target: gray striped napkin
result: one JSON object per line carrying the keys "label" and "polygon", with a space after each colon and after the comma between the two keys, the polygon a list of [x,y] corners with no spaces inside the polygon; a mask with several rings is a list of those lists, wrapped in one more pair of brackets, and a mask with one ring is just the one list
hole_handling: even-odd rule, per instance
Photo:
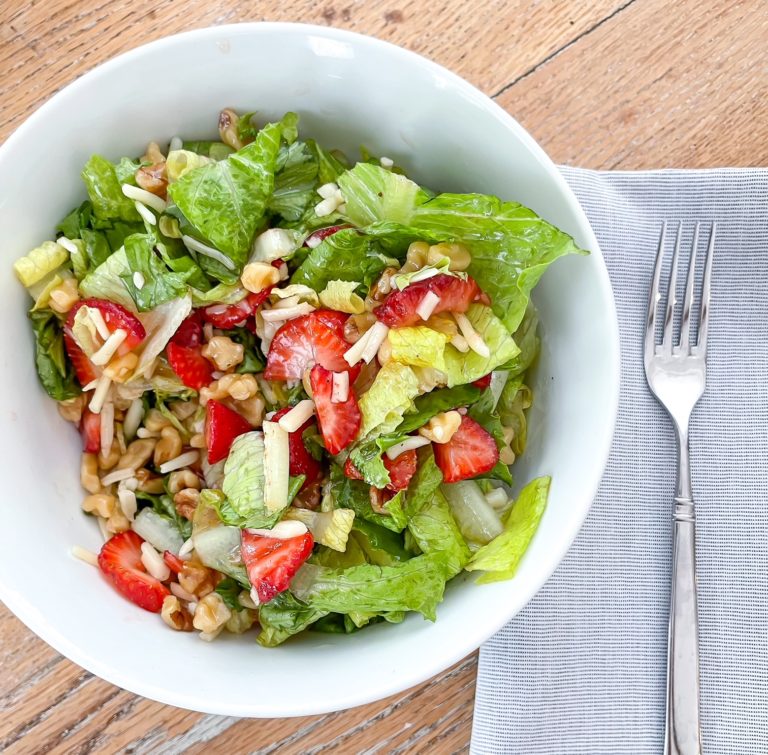
{"label": "gray striped napkin", "polygon": [[603,173],[563,167],[563,173],[589,217],[604,254],[615,292],[622,343],[622,387],[616,435],[604,479],[587,521],[563,563],[532,602],[481,649],[472,740],[472,753],[531,755],[658,755],[663,749],[666,638],[671,556],[671,515],[675,473],[674,437],[668,421],[646,388],[641,347],[649,283],[662,219],[718,221],[706,393],[694,414],[691,431],[693,482],[697,514],[703,748],[706,755],[768,753],[768,169],[734,169]]}

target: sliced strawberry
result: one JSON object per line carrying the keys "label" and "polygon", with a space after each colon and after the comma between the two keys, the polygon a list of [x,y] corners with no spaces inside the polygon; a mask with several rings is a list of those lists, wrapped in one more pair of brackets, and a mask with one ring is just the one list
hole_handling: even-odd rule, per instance
{"label": "sliced strawberry", "polygon": [[350,382],[354,382],[360,367],[350,368],[343,356],[349,347],[342,335],[347,316],[330,310],[319,309],[309,314],[287,321],[277,332],[272,340],[267,359],[267,366],[263,376],[269,380],[300,380],[306,370],[316,364],[322,365],[325,369],[338,372],[350,371]]}
{"label": "sliced strawberry", "polygon": [[236,437],[250,431],[251,427],[250,423],[238,413],[212,398],[206,405],[206,417],[204,431],[209,463],[214,464],[226,458]]}
{"label": "sliced strawberry", "polygon": [[350,388],[346,402],[332,403],[333,381],[333,373],[320,364],[315,364],[310,374],[310,380],[319,426],[326,448],[330,454],[335,455],[348,446],[355,438],[360,428],[361,422],[361,414],[354,391]]}
{"label": "sliced strawberry", "polygon": [[75,340],[69,327],[65,324],[63,332],[63,336],[65,348],[68,357],[73,366],[77,379],[81,386],[86,386],[98,378],[99,374],[95,367],[87,356],[78,345]]}
{"label": "sliced strawberry", "polygon": [[202,317],[200,310],[195,310],[184,320],[169,341],[181,346],[192,348],[199,346],[203,340]]}
{"label": "sliced strawberry", "polygon": [[228,329],[245,325],[248,319],[255,311],[268,297],[273,287],[270,286],[258,293],[250,293],[238,303],[229,305],[225,304],[214,304],[202,310],[202,316],[204,320],[221,329]]}
{"label": "sliced strawberry", "polygon": [[491,470],[499,460],[499,452],[494,438],[480,425],[469,417],[464,416],[458,430],[447,444],[433,444],[435,460],[442,473],[445,482],[451,483],[477,476]]}
{"label": "sliced strawberry", "polygon": [[305,239],[303,246],[306,247],[313,248],[330,236],[331,236],[341,230],[352,226],[347,225],[336,225],[316,230]]}
{"label": "sliced strawberry", "polygon": [[98,565],[102,572],[123,596],[147,611],[159,613],[164,600],[170,593],[162,583],[147,573],[141,559],[141,546],[144,541],[132,529],[112,536],[104,545],[98,557]]}
{"label": "sliced strawberry", "polygon": [[93,413],[86,407],[83,411],[80,422],[80,428],[83,444],[83,451],[87,453],[95,453],[99,452],[101,443],[100,438],[101,433],[100,426],[100,415]]}
{"label": "sliced strawberry", "polygon": [[247,570],[249,580],[256,592],[260,603],[266,603],[289,587],[293,577],[312,552],[314,542],[312,535],[308,532],[302,535],[284,539],[269,537],[245,528],[241,535],[241,556]]}
{"label": "sliced strawberry", "polygon": [[[317,482],[322,476],[322,465],[308,451],[303,440],[303,432],[313,423],[314,419],[309,419],[296,431],[289,433],[289,471],[291,476],[305,475],[305,481],[302,486],[302,490]],[[277,421],[291,409],[287,407],[276,412],[272,419]]]}
{"label": "sliced strawberry", "polygon": [[179,574],[182,570],[185,562],[180,557],[168,550],[165,550],[163,554],[163,559],[170,570],[175,574]]}
{"label": "sliced strawberry", "polygon": [[415,450],[409,450],[400,454],[393,460],[389,459],[385,454],[384,459],[384,466],[389,471],[390,479],[390,484],[386,487],[393,491],[397,491],[406,489],[415,473],[417,468],[417,455]]}
{"label": "sliced strawberry", "polygon": [[451,275],[439,274],[411,284],[401,291],[393,290],[373,312],[377,319],[390,327],[401,327],[413,325],[421,321],[417,308],[428,292],[432,292],[440,298],[432,312],[434,314],[446,311],[465,313],[470,305],[481,293],[477,284],[470,276],[465,280]]}
{"label": "sliced strawberry", "polygon": [[76,312],[83,306],[99,310],[107,327],[112,333],[119,329],[123,330],[128,334],[118,350],[118,354],[123,355],[137,346],[146,338],[146,331],[138,318],[124,307],[116,302],[93,298],[88,298],[75,304],[69,313],[67,323],[71,327]]}
{"label": "sliced strawberry", "polygon": [[186,386],[198,391],[203,387],[208,385],[213,379],[213,368],[210,362],[203,357],[199,346],[194,348],[183,346],[172,342],[167,345],[166,352],[169,364],[173,370]]}
{"label": "sliced strawberry", "polygon": [[364,480],[363,476],[354,464],[349,456],[346,461],[343,469],[345,476],[351,479],[358,480]]}
{"label": "sliced strawberry", "polygon": [[490,373],[477,380],[473,381],[472,385],[476,386],[482,390],[489,388],[491,383],[492,373]]}
{"label": "sliced strawberry", "polygon": [[[396,492],[407,488],[417,468],[417,455],[415,450],[410,450],[400,454],[394,461],[385,455],[382,461],[390,476],[390,483],[386,486],[387,490]],[[363,476],[354,464],[348,457],[344,466],[344,473],[348,478],[356,480],[364,480]]]}

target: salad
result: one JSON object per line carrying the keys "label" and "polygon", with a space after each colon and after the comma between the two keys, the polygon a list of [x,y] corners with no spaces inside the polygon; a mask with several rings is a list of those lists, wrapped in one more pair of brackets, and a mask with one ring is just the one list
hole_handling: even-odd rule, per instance
{"label": "salad", "polygon": [[526,447],[526,412],[533,399],[526,377],[539,349],[537,314],[529,295],[548,265],[565,254],[582,253],[570,237],[519,204],[488,195],[437,193],[412,181],[389,159],[364,153],[358,163],[299,136],[295,113],[259,128],[253,115],[222,111],[217,141],[171,141],[166,150],[151,142],[140,159],[92,156],[81,172],[89,198],[59,222],[54,238],[15,262],[15,272],[34,302],[28,314],[35,338],[34,358],[41,384],[82,437],[82,509],[96,519],[105,541],[98,555],[76,546],[72,553],[95,566],[122,595],[178,631],[197,631],[205,640],[258,627],[257,642],[271,647],[304,630],[348,633],[377,622],[398,623],[412,610],[433,621],[447,583],[461,573],[480,571],[479,583],[512,578],[545,510],[550,478],[533,479],[512,499],[510,466]]}

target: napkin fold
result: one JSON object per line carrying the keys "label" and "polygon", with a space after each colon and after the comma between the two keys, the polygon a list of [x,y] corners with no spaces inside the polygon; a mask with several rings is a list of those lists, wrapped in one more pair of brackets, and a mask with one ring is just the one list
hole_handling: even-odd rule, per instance
{"label": "napkin fold", "polygon": [[669,170],[645,172],[596,172],[566,167],[561,170],[583,206],[600,243],[611,279],[618,311],[622,356],[622,383],[617,428],[604,478],[585,525],[560,567],[528,606],[481,648],[471,750],[476,755],[508,753],[519,755],[659,755],[663,750],[667,624],[671,569],[672,507],[676,474],[675,440],[669,420],[646,388],[641,348],[650,282],[662,220],[683,220],[686,246],[696,220],[717,222],[706,392],[693,414],[691,429],[692,476],[697,518],[697,557],[700,641],[702,741],[706,755],[768,753],[768,169]]}

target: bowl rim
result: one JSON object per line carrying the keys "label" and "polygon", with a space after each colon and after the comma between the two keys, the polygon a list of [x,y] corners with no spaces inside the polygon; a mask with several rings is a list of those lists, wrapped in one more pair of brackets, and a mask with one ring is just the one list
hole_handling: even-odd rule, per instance
{"label": "bowl rim", "polygon": [[[569,185],[548,155],[516,119],[489,96],[454,72],[416,52],[379,38],[330,26],[303,23],[262,21],[236,23],[202,27],[162,37],[129,50],[100,63],[67,84],[49,98],[19,125],[0,147],[0,165],[26,132],[34,128],[58,102],[74,90],[102,77],[146,53],[194,41],[219,37],[286,33],[319,36],[342,42],[351,42],[398,56],[447,80],[459,89],[472,102],[499,120],[537,159],[559,190],[573,214],[580,219],[586,244],[598,261],[596,268],[597,281],[609,304],[609,321],[604,324],[609,332],[606,344],[611,350],[610,392],[604,398],[611,420],[593,448],[600,472],[588,483],[573,533],[541,563],[540,578],[519,596],[514,612],[468,636],[470,640],[456,644],[452,651],[442,655],[439,664],[425,665],[422,671],[409,677],[407,688],[423,683],[473,652],[519,613],[541,588],[561,562],[582,527],[596,494],[607,463],[618,413],[620,377],[620,358],[618,322],[611,284],[600,247],[586,215]],[[250,717],[287,717],[319,714],[343,709],[338,698],[332,703],[288,712],[246,702],[234,709],[231,705],[221,706],[214,700],[201,698],[189,692],[175,691],[154,685],[151,681],[128,676],[67,639],[22,594],[0,583],[0,600],[34,633],[63,656],[95,675],[132,693],[166,704],[210,714]],[[368,704],[403,691],[403,684],[392,681],[382,681],[373,692],[362,694],[356,690],[346,702],[347,708]]]}

